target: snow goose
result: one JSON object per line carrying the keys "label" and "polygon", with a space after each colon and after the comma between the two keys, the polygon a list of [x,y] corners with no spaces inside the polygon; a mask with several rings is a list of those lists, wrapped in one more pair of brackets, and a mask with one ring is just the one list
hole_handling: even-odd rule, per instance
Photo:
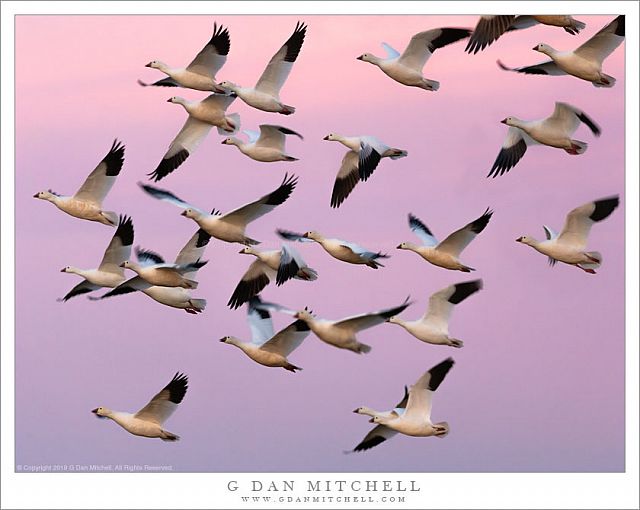
{"label": "snow goose", "polygon": [[165,177],[179,167],[196,149],[209,132],[213,126],[217,126],[218,134],[235,133],[240,125],[240,118],[238,114],[226,115],[226,110],[234,100],[236,96],[231,94],[212,94],[200,101],[188,101],[183,98],[175,96],[169,99],[168,102],[182,105],[188,114],[188,118],[180,131],[171,143],[165,155],[155,170],[148,174],[151,180],[158,181]]}
{"label": "snow goose", "polygon": [[583,22],[577,20],[567,15],[524,15],[520,16],[510,15],[487,15],[481,17],[476,26],[471,36],[465,49],[466,52],[475,54],[479,51],[483,50],[495,41],[505,32],[527,28],[539,24],[561,27],[571,35],[575,35],[586,26]]}
{"label": "snow goose", "polygon": [[339,170],[335,180],[331,200],[331,207],[338,208],[349,195],[360,180],[366,181],[371,175],[377,166],[381,158],[386,157],[393,159],[399,159],[408,155],[407,151],[390,147],[374,137],[365,135],[353,137],[347,137],[330,132],[323,140],[339,142],[350,150],[344,156]]}
{"label": "snow goose", "polygon": [[271,59],[254,88],[241,87],[229,81],[224,81],[219,84],[222,88],[235,92],[244,102],[253,107],[268,112],[274,112],[289,115],[295,112],[295,108],[282,103],[279,96],[281,90],[298,56],[306,35],[307,24],[298,22],[293,33],[285,43]]}
{"label": "snow goose", "polygon": [[252,342],[244,342],[234,337],[228,335],[219,341],[239,347],[249,358],[260,364],[269,367],[280,367],[294,373],[301,368],[290,363],[287,358],[303,341],[309,334],[310,330],[308,325],[302,320],[297,320],[274,335],[273,326],[270,313],[267,309],[259,307],[261,302],[258,296],[254,296],[248,303],[248,319],[252,333]]}
{"label": "snow goose", "polygon": [[109,152],[89,175],[78,191],[72,196],[63,196],[50,190],[37,193],[34,198],[45,200],[50,202],[65,213],[78,218],[101,223],[110,226],[116,226],[118,222],[118,216],[115,212],[102,210],[102,203],[113,185],[123,166],[125,146],[115,139]]}
{"label": "snow goose", "polygon": [[119,265],[130,258],[134,235],[134,230],[131,218],[126,216],[120,216],[118,227],[109,244],[98,267],[94,269],[81,269],[71,266],[66,266],[61,272],[80,275],[84,280],[71,289],[64,297],[58,300],[64,302],[75,296],[91,292],[103,287],[114,288],[125,280],[124,269]]}
{"label": "snow goose", "polygon": [[377,260],[381,258],[389,258],[389,256],[380,252],[373,252],[354,243],[338,239],[327,238],[318,232],[312,231],[301,234],[289,231],[278,229],[277,232],[279,236],[290,241],[309,242],[315,242],[321,245],[325,251],[335,258],[341,261],[353,264],[363,264],[374,269],[385,266]]}
{"label": "snow goose", "polygon": [[581,205],[568,213],[564,226],[558,236],[550,227],[544,226],[547,239],[543,241],[538,241],[532,237],[526,236],[519,237],[516,241],[530,246],[540,253],[548,256],[550,265],[554,265],[558,261],[575,266],[591,274],[596,274],[595,269],[599,268],[602,262],[602,255],[596,251],[585,252],[590,230],[593,224],[607,218],[619,205],[618,195],[604,198]]}
{"label": "snow goose", "polygon": [[526,121],[511,116],[504,119],[500,122],[510,126],[500,151],[488,175],[494,178],[507,172],[517,164],[526,152],[528,145],[539,144],[562,149],[571,155],[583,154],[587,149],[588,143],[570,138],[582,122],[585,124],[597,138],[602,133],[598,125],[582,111],[566,103],[556,101],[554,112],[548,118],[532,121]]}
{"label": "snow goose", "polygon": [[390,317],[400,313],[410,305],[408,297],[403,304],[395,307],[378,311],[345,318],[337,321],[316,318],[307,308],[296,313],[294,317],[307,323],[313,333],[319,338],[330,345],[343,349],[349,350],[359,354],[368,353],[371,349],[371,347],[358,341],[355,335],[361,331],[383,323]]}
{"label": "snow goose", "polygon": [[392,411],[389,416],[377,415],[373,417],[373,422],[384,426],[402,434],[417,437],[435,436],[441,438],[445,437],[449,432],[449,426],[447,422],[432,423],[431,418],[431,412],[433,392],[437,390],[454,363],[452,357],[447,359],[433,367],[418,379],[414,385],[410,387],[405,412],[400,414]]}
{"label": "snow goose", "polygon": [[229,137],[222,141],[222,144],[235,146],[244,154],[252,159],[262,162],[295,161],[299,159],[285,153],[285,147],[286,135],[294,135],[303,140],[302,135],[290,129],[281,126],[265,124],[260,124],[260,133],[247,130],[243,131],[249,138],[249,142],[245,142],[235,137]]}
{"label": "snow goose", "polygon": [[133,435],[152,438],[159,438],[164,441],[177,441],[181,437],[163,429],[163,424],[173,413],[184,397],[188,388],[188,378],[185,374],[176,373],[171,381],[157,394],[151,399],[147,405],[134,414],[125,412],[113,411],[105,407],[99,407],[90,411],[100,418],[109,418]]}
{"label": "snow goose", "polygon": [[438,81],[430,80],[423,77],[422,70],[427,61],[436,50],[467,37],[471,34],[471,30],[462,28],[438,28],[414,34],[402,55],[386,43],[381,43],[387,55],[383,58],[367,53],[361,54],[357,59],[376,65],[388,76],[403,85],[417,87],[430,91],[437,91],[440,85]]}
{"label": "snow goose", "polygon": [[624,40],[625,34],[625,15],[620,15],[607,25],[591,38],[573,51],[563,52],[558,51],[546,44],[538,44],[532,49],[550,57],[551,60],[534,65],[516,68],[510,68],[498,61],[498,65],[504,70],[527,74],[546,75],[571,75],[590,82],[596,87],[613,87],[616,81],[614,77],[602,73],[602,63]]}
{"label": "snow goose", "polygon": [[206,232],[212,236],[223,241],[248,245],[253,245],[261,243],[245,235],[245,229],[249,223],[266,214],[287,200],[296,186],[298,177],[285,175],[283,181],[277,189],[255,201],[223,215],[218,211],[213,209],[211,214],[196,208],[179,198],[171,192],[139,183],[142,189],[156,199],[167,201],[184,209],[182,215],[193,220]]}
{"label": "snow goose", "polygon": [[156,253],[148,250],[141,250],[136,247],[136,255],[138,262],[127,260],[120,265],[137,273],[138,277],[126,282],[127,285],[136,287],[138,291],[151,286],[174,287],[179,287],[187,289],[195,289],[198,285],[197,281],[184,277],[185,273],[190,273],[206,265],[208,261],[199,261],[183,264],[167,264],[162,257]]}
{"label": "snow goose", "polygon": [[449,286],[431,295],[428,309],[420,319],[413,321],[406,321],[394,316],[388,319],[389,323],[399,325],[416,338],[424,342],[437,345],[446,345],[458,348],[463,347],[463,341],[449,337],[449,319],[454,306],[458,304],[482,288],[482,279],[460,283]]}
{"label": "snow goose", "polygon": [[[352,451],[347,453],[365,451],[372,448],[396,435],[396,431],[383,425],[376,425]],[[408,389],[405,385],[403,398],[391,411],[377,411],[365,406],[359,407],[353,411],[355,413],[370,416],[372,422],[374,416],[381,416],[392,417],[394,412],[397,415],[402,415],[405,411],[408,399]]]}
{"label": "snow goose", "polygon": [[[93,300],[102,299],[113,296],[131,293],[139,290],[157,302],[178,309],[183,309],[190,314],[195,314],[203,312],[206,306],[206,300],[192,297],[187,289],[180,287],[172,287],[154,286],[142,288],[140,278],[137,276],[121,284],[111,291],[98,298],[89,298]],[[199,262],[203,256],[211,237],[200,228],[189,240],[177,255],[174,264],[179,265],[185,265]],[[199,268],[195,267],[192,271],[183,273],[184,278],[193,279]]]}
{"label": "snow goose", "polygon": [[401,249],[413,251],[432,264],[443,268],[465,272],[476,270],[461,263],[459,257],[461,253],[476,236],[484,230],[492,216],[493,212],[488,207],[480,217],[454,232],[439,243],[427,226],[422,221],[412,214],[408,214],[409,228],[423,241],[423,245],[416,245],[412,243],[404,242],[397,246],[397,249]]}
{"label": "snow goose", "polygon": [[157,69],[169,76],[150,85],[138,79],[139,85],[148,86],[183,87],[203,91],[211,91],[224,92],[216,83],[215,76],[226,61],[230,46],[229,30],[221,25],[219,27],[214,22],[213,35],[209,41],[186,68],[172,68],[160,61],[154,60],[148,63],[145,67]]}
{"label": "snow goose", "polygon": [[283,244],[280,250],[265,251],[261,252],[250,246],[244,248],[238,253],[252,255],[256,257],[242,277],[227,304],[230,308],[235,309],[261,292],[271,281],[275,280],[278,286],[283,284],[291,278],[308,281],[313,281],[317,279],[317,271],[307,266],[305,262],[300,255],[293,247]]}

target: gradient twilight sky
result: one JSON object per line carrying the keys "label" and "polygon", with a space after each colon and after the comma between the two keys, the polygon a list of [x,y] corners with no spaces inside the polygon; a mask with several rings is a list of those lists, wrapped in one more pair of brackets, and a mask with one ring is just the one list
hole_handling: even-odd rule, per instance
{"label": "gradient twilight sky", "polygon": [[[356,56],[368,51],[382,56],[381,40],[402,51],[413,33],[436,27],[474,27],[477,16],[306,16],[21,16],[16,19],[16,464],[171,464],[175,471],[387,471],[391,472],[560,471],[623,471],[624,463],[624,43],[605,63],[605,71],[619,80],[613,89],[600,89],[572,77],[525,76],[501,71],[494,63],[499,58],[511,67],[536,63],[547,58],[530,50],[542,41],[558,49],[574,49],[611,20],[613,16],[578,16],[588,27],[575,38],[556,28],[541,26],[505,35],[478,56],[466,55],[463,41],[438,50],[425,67],[425,76],[442,82],[436,94],[401,86]],[[58,271],[66,265],[96,268],[114,230],[76,219],[30,197],[44,188],[72,195],[117,137],[126,144],[125,163],[104,207],[133,216],[137,244],[173,258],[197,227],[176,208],[145,196],[135,184],[153,170],[186,118],[183,108],[164,102],[175,94],[194,100],[206,94],[197,91],[138,87],[135,79],[154,80],[165,76],[143,65],[155,58],[176,66],[187,64],[209,37],[214,20],[229,27],[232,51],[217,79],[253,86],[271,56],[290,35],[298,18],[308,22],[307,40],[280,97],[298,110],[289,118],[252,109],[237,99],[228,112],[240,112],[244,129],[256,129],[259,123],[278,123],[302,133],[306,140],[288,139],[287,152],[301,159],[293,163],[258,163],[223,145],[215,129],[181,168],[158,185],[203,208],[232,209],[277,188],[286,170],[300,176],[299,186],[285,204],[249,226],[247,233],[269,250],[279,246],[274,229],[315,230],[393,255],[381,271],[340,263],[316,245],[295,246],[320,276],[315,283],[295,281],[263,291],[263,298],[293,307],[310,306],[320,317],[337,318],[400,304],[409,293],[416,303],[401,315],[412,320],[423,314],[430,293],[471,277],[431,266],[414,254],[393,249],[402,241],[417,241],[405,223],[408,211],[420,217],[440,239],[492,207],[496,213],[486,229],[462,256],[486,286],[455,309],[450,332],[466,342],[462,350],[421,344],[397,326],[385,324],[359,334],[374,349],[365,357],[332,348],[311,335],[289,358],[305,370],[295,375],[255,364],[236,348],[217,342],[225,334],[250,339],[244,308],[231,312],[225,304],[252,258],[238,255],[241,246],[211,240],[195,296],[208,299],[206,312],[196,317],[161,305],[139,293],[94,303],[81,296],[63,304],[55,301],[81,280]],[[457,362],[434,398],[433,419],[450,423],[452,433],[444,440],[398,436],[366,453],[344,455],[371,429],[365,418],[350,412],[360,404],[385,410],[397,402],[404,387],[448,355]],[[485,179],[507,131],[499,121],[510,114],[529,120],[549,116],[557,99],[582,108],[603,128],[598,140],[582,125],[574,137],[589,143],[589,150],[579,158],[554,149],[533,147],[510,173],[500,179]],[[604,263],[596,277],[562,264],[549,269],[545,257],[513,241],[522,234],[543,237],[543,223],[560,230],[567,212],[584,202],[619,193],[622,206],[592,230],[589,247],[603,253]],[[183,438],[174,444],[131,436],[111,422],[97,420],[89,411],[99,405],[135,412],[178,371],[189,374],[190,391],[165,427]],[[410,153],[399,161],[383,160],[371,180],[358,186],[338,211],[329,208],[331,190],[345,147],[321,140],[329,131],[347,135],[369,134]],[[276,331],[289,323],[290,317],[275,315]]]}

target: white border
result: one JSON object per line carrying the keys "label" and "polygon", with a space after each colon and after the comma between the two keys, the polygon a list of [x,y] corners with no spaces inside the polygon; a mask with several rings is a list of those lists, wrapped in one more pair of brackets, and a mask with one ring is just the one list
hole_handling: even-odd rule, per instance
{"label": "white border", "polygon": [[[2,430],[2,508],[252,508],[251,504],[241,503],[238,494],[226,490],[228,481],[237,480],[242,487],[252,480],[299,480],[301,485],[308,480],[420,480],[421,493],[407,494],[405,505],[371,504],[359,506],[353,503],[305,505],[305,508],[416,508],[426,506],[433,508],[638,508],[638,358],[638,263],[639,258],[638,157],[638,61],[638,2],[517,2],[518,13],[573,11],[578,14],[626,14],[626,199],[626,473],[618,474],[308,474],[143,474],[129,475],[107,474],[14,474],[14,467],[14,252],[14,174],[14,14],[204,14],[286,14],[362,14],[366,7],[366,14],[440,14],[508,11],[510,6],[502,2],[294,2],[5,2],[1,4],[2,125],[1,158],[2,330],[1,360]],[[301,508],[301,503],[284,503],[268,507]],[[158,491],[158,487],[172,487],[172,490]]]}

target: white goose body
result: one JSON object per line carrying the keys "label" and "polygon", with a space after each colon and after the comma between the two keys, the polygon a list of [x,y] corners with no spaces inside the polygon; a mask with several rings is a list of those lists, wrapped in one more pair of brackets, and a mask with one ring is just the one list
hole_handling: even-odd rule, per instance
{"label": "white goose body", "polygon": [[90,411],[100,418],[107,418],[112,420],[124,429],[133,435],[151,438],[159,438],[165,441],[177,441],[180,437],[163,429],[163,424],[173,413],[184,397],[188,388],[188,377],[183,374],[176,373],[171,381],[142,408],[135,414],[126,412],[114,411],[105,407],[99,407]]}
{"label": "white goose body", "polygon": [[398,318],[394,318],[388,322],[396,324],[402,327],[412,335],[423,342],[438,345],[445,345],[454,346],[454,345],[449,336],[447,331],[443,331],[426,324],[422,320],[406,321]]}
{"label": "white goose body", "polygon": [[125,280],[124,270],[121,274],[108,271],[102,271],[98,269],[87,269],[85,270],[72,267],[68,267],[61,271],[63,272],[76,274],[82,277],[91,284],[101,287],[107,287],[114,288]]}
{"label": "white goose body", "polygon": [[[183,98],[175,97],[170,101],[182,105],[191,117],[211,125],[218,127],[224,131],[229,132],[235,131],[237,127],[232,117],[226,115],[226,109],[221,108],[219,105],[211,101],[188,101]],[[217,95],[213,97],[221,97]]]}
{"label": "white goose body", "polygon": [[529,246],[541,253],[548,256],[550,265],[554,265],[558,261],[575,266],[588,273],[595,274],[595,269],[599,268],[602,262],[602,255],[595,251],[586,251],[589,233],[594,224],[607,218],[619,205],[619,199],[618,194],[587,203],[573,209],[567,214],[562,231],[558,234],[548,227],[544,226],[547,239],[543,241],[539,241],[529,236],[519,237],[516,241]]}
{"label": "white goose body", "polygon": [[64,196],[51,191],[42,191],[35,194],[34,198],[48,201],[64,212],[74,217],[91,221],[95,221],[110,226],[116,226],[118,221],[118,215],[111,211],[103,211],[102,203],[112,187],[123,166],[125,147],[115,139],[110,150],[85,180],[74,196]]}
{"label": "white goose body", "polygon": [[281,354],[264,350],[259,346],[249,342],[244,342],[232,337],[230,337],[224,342],[235,346],[242,350],[246,355],[254,361],[264,366],[276,368],[284,368],[289,365],[290,365],[286,357]]}

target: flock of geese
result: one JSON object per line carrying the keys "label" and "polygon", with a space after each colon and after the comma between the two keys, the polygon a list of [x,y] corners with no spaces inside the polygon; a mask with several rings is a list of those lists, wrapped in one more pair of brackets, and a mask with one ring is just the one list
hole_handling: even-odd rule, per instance
{"label": "flock of geese", "polygon": [[[206,299],[193,297],[199,271],[207,264],[203,254],[211,238],[244,246],[239,253],[254,256],[227,303],[232,310],[246,304],[251,341],[227,335],[219,341],[235,346],[256,363],[293,372],[302,370],[288,359],[310,333],[331,346],[361,354],[372,349],[357,339],[358,332],[386,323],[396,324],[423,343],[461,348],[464,341],[449,336],[449,320],[454,307],[483,288],[481,279],[456,283],[434,293],[423,316],[413,321],[399,317],[411,304],[408,297],[402,304],[342,319],[321,319],[306,308],[296,310],[263,301],[258,294],[270,283],[280,286],[292,279],[314,282],[318,276],[291,243],[318,243],[327,254],[341,262],[380,269],[388,256],[378,247],[368,249],[354,242],[326,236],[316,231],[297,233],[278,227],[275,232],[284,242],[279,250],[261,251],[247,230],[251,223],[284,204],[295,190],[299,177],[287,174],[275,189],[226,213],[199,207],[156,185],[139,183],[140,191],[151,198],[179,207],[182,215],[196,223],[196,230],[171,262],[149,249],[135,248],[135,261],[131,258],[135,230],[131,217],[103,209],[104,201],[123,168],[126,147],[117,140],[75,194],[66,196],[49,190],[34,195],[72,216],[116,228],[97,269],[84,269],[68,266],[61,270],[83,278],[60,301],[106,288],[107,293],[89,298],[95,301],[139,291],[164,305],[195,314],[205,311]],[[212,38],[186,67],[173,67],[156,59],[145,65],[167,75],[154,83],[138,82],[144,86],[184,88],[211,93],[201,101],[190,101],[175,95],[167,101],[183,106],[188,117],[156,168],[147,175],[157,183],[185,163],[214,126],[223,137],[222,144],[235,146],[244,155],[258,162],[297,162],[284,148],[288,137],[304,138],[284,125],[260,124],[259,132],[245,131],[247,142],[237,137],[241,122],[239,114],[226,112],[237,98],[257,110],[291,116],[297,109],[281,101],[280,92],[300,53],[307,34],[307,24],[298,22],[289,39],[276,51],[253,88],[216,80],[230,50],[230,31],[214,22]],[[586,25],[570,16],[499,16],[482,16],[474,30],[463,28],[436,28],[413,35],[402,54],[384,42],[385,58],[365,52],[357,59],[374,65],[390,78],[403,85],[437,92],[441,83],[423,77],[423,68],[435,51],[468,37],[467,53],[477,53],[508,32],[523,29],[538,23],[562,28],[576,36]],[[401,401],[386,412],[361,406],[353,412],[366,415],[375,426],[352,451],[368,450],[398,433],[413,436],[447,436],[449,424],[431,421],[432,396],[455,363],[450,357],[423,373],[410,388],[406,387]],[[601,131],[596,122],[578,107],[557,102],[550,117],[530,122],[510,116],[501,121],[510,129],[488,176],[496,178],[514,167],[533,143],[561,149],[572,155],[584,154],[587,143],[570,138],[582,123],[597,137]],[[560,234],[544,225],[545,241],[525,236],[516,239],[546,256],[552,265],[560,261],[593,275],[604,259],[598,251],[586,251],[590,227],[608,217],[620,203],[614,195],[577,206],[568,213]],[[569,74],[599,87],[614,87],[616,79],[602,72],[603,61],[624,41],[624,16],[618,16],[573,51],[560,52],[543,43],[532,48],[552,59],[534,66],[510,68],[498,61],[500,68],[525,74],[554,75]],[[460,260],[463,251],[488,225],[494,212],[487,208],[481,215],[439,241],[425,222],[409,212],[407,225],[420,242],[403,242],[396,248],[414,252],[433,266],[468,273],[475,269]],[[336,176],[330,206],[338,209],[358,183],[368,181],[383,158],[397,159],[409,156],[406,150],[391,147],[372,136],[344,136],[330,132],[323,140],[339,142],[347,148]],[[132,434],[172,442],[180,438],[162,426],[186,395],[189,378],[177,372],[171,381],[137,413],[116,412],[102,406],[92,410],[98,417],[111,419]],[[292,323],[275,334],[271,315],[273,311],[293,315]]]}

